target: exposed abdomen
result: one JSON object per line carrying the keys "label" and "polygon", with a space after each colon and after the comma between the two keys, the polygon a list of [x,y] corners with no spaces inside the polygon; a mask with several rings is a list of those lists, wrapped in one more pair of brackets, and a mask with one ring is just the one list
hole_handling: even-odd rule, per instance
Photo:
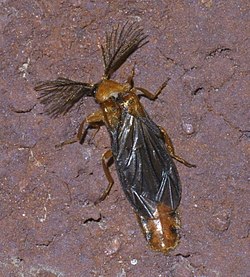
{"label": "exposed abdomen", "polygon": [[168,206],[162,203],[159,203],[154,214],[154,218],[146,218],[143,216],[137,215],[138,221],[143,231],[145,237],[148,243],[153,250],[162,252],[166,254],[177,246],[179,241],[179,237],[178,230],[180,228],[180,224],[177,213],[171,210]]}

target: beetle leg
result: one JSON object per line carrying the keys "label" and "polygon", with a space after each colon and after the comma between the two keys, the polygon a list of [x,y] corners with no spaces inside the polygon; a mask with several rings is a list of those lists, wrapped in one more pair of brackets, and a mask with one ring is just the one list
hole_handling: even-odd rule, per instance
{"label": "beetle leg", "polygon": [[[87,117],[82,121],[78,130],[76,138],[70,139],[63,142],[55,146],[58,148],[65,146],[64,145],[72,144],[79,141],[82,144],[85,138],[89,127],[96,128],[97,128],[97,130],[94,135],[95,136],[97,132],[98,132],[100,128],[100,124],[103,123],[103,114],[101,110],[98,110]],[[85,129],[84,126],[85,124],[89,124],[88,125]]]}
{"label": "beetle leg", "polygon": [[91,124],[92,128],[95,128],[96,130],[92,136],[91,137],[89,141],[92,142],[90,141],[94,140],[95,137],[98,132],[99,132],[100,128],[100,124],[97,124],[93,126]]}
{"label": "beetle leg", "polygon": [[159,95],[162,91],[167,85],[168,82],[170,78],[169,78],[164,82],[162,84],[159,88],[154,94],[150,92],[146,89],[140,87],[136,87],[134,88],[142,92],[145,97],[153,101],[156,100]]}
{"label": "beetle leg", "polygon": [[101,124],[100,122],[96,123],[97,122],[89,123],[88,125],[84,130],[83,132],[83,126],[85,125],[86,121],[84,120],[81,124],[78,130],[77,137],[77,141],[81,142],[80,143],[80,144],[84,144],[83,143],[87,134],[88,130],[90,127],[94,129],[96,129],[96,130],[89,140],[90,143],[94,138],[100,129],[100,124]]}
{"label": "beetle leg", "polygon": [[113,158],[112,152],[111,150],[107,150],[102,156],[102,163],[104,171],[104,172],[109,183],[107,187],[104,191],[101,196],[95,203],[96,204],[97,204],[104,200],[108,195],[114,183],[114,181],[112,177],[109,169],[109,165],[108,164],[111,159],[112,158]]}
{"label": "beetle leg", "polygon": [[191,164],[187,162],[187,161],[175,154],[174,146],[173,146],[172,142],[165,129],[159,126],[160,129],[164,137],[165,142],[167,146],[168,151],[171,157],[188,167],[196,167],[196,165]]}
{"label": "beetle leg", "polygon": [[59,148],[60,149],[64,146],[70,144],[72,144],[78,141],[78,139],[74,138],[67,140],[55,145],[55,148]]}
{"label": "beetle leg", "polygon": [[128,77],[127,82],[130,86],[132,89],[134,86],[134,80],[133,79],[135,75],[135,68],[136,62],[132,68],[131,73],[132,74]]}
{"label": "beetle leg", "polygon": [[[104,118],[102,110],[98,110],[87,117],[82,121],[79,127],[77,134],[77,140],[82,144],[87,134],[87,132],[89,127],[96,128],[97,128],[97,130],[92,138],[96,135],[100,128],[100,125],[103,124],[104,120]],[[87,123],[87,127],[85,129],[84,127]]]}

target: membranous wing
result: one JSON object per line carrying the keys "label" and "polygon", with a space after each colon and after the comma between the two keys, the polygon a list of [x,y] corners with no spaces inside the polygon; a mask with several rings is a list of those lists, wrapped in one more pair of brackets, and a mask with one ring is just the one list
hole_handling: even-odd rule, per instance
{"label": "membranous wing", "polygon": [[140,48],[148,42],[146,39],[148,37],[143,32],[142,28],[135,23],[127,23],[120,27],[119,25],[115,28],[113,28],[111,32],[106,34],[106,40],[105,45],[101,45],[102,54],[104,63],[104,76],[109,79],[112,74],[124,63],[129,56],[133,54],[136,50]]}
{"label": "membranous wing", "polygon": [[160,130],[157,126],[148,116],[144,117],[136,117],[124,111],[119,127],[111,134],[112,140],[112,150],[120,181],[123,189],[127,197],[138,214],[147,218],[152,218],[158,204],[162,203],[166,205],[174,212],[178,206],[181,198],[181,190],[180,183],[176,167],[167,151],[163,137]]}
{"label": "membranous wing", "polygon": [[95,85],[91,85],[91,84],[73,81],[69,79],[63,78],[59,78],[52,81],[42,82],[35,87],[35,91],[42,91],[39,97],[41,104],[45,105],[45,113],[52,117],[56,117],[61,114],[63,115],[69,111],[82,97],[87,96],[93,96],[96,88]]}

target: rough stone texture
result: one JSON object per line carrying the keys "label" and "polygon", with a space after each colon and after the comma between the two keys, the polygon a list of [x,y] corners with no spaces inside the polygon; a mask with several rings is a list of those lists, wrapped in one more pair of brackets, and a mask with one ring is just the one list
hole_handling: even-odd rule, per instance
{"label": "rough stone texture", "polygon": [[[249,276],[249,224],[248,219],[249,185],[249,107],[250,103],[249,90],[249,16],[250,2],[246,0],[148,1],[65,1],[6,0],[0,2],[1,50],[1,83],[0,122],[1,126],[0,211],[0,277],[29,276],[43,277],[76,276],[186,276]],[[109,146],[109,139],[104,127],[90,143],[70,145],[58,150],[54,147],[57,143],[73,136],[82,119],[98,107],[92,99],[86,99],[80,109],[73,110],[66,116],[53,120],[42,114],[43,107],[37,101],[38,94],[32,89],[37,82],[62,76],[83,81],[97,82],[103,74],[102,63],[98,42],[103,40],[104,34],[112,25],[127,20],[138,20],[150,37],[150,43],[138,51],[116,74],[116,80],[125,80],[132,66],[136,60],[136,84],[154,91],[167,77],[171,78],[168,86],[156,102],[142,100],[148,112],[156,122],[166,128],[174,143],[177,153],[199,167],[191,170],[178,163],[178,167],[183,186],[183,196],[180,208],[182,223],[182,238],[179,246],[168,257],[148,249],[130,206],[122,193],[114,168],[115,185],[108,199],[97,206],[92,205],[107,184],[100,162],[101,155]]]}

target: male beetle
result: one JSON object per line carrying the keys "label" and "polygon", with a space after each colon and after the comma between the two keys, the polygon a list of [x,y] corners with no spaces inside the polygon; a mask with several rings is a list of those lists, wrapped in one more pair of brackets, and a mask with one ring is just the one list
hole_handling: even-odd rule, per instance
{"label": "male beetle", "polygon": [[169,137],[164,129],[156,125],[151,119],[140,102],[140,97],[143,96],[154,101],[166,86],[167,81],[162,84],[154,95],[144,88],[134,86],[134,69],[126,83],[121,84],[110,79],[113,73],[138,49],[148,43],[147,37],[136,23],[127,23],[120,27],[113,28],[111,32],[106,34],[106,43],[101,48],[104,65],[104,74],[100,82],[93,84],[78,82],[63,78],[58,78],[57,80],[44,82],[34,88],[38,91],[42,91],[40,98],[41,103],[45,105],[45,112],[53,117],[66,113],[84,96],[94,97],[96,102],[100,105],[100,109],[84,119],[80,126],[76,139],[83,142],[89,128],[99,128],[101,124],[105,124],[109,133],[111,141],[111,149],[104,153],[102,157],[102,162],[105,174],[110,183],[98,201],[103,201],[108,194],[114,182],[109,170],[108,161],[113,158],[124,193],[133,207],[146,239],[152,249],[166,253],[177,246],[179,238],[178,232],[179,222],[176,211],[181,199],[181,187],[177,169],[172,159],[172,157],[190,168],[194,166],[175,154],[173,146]]}

